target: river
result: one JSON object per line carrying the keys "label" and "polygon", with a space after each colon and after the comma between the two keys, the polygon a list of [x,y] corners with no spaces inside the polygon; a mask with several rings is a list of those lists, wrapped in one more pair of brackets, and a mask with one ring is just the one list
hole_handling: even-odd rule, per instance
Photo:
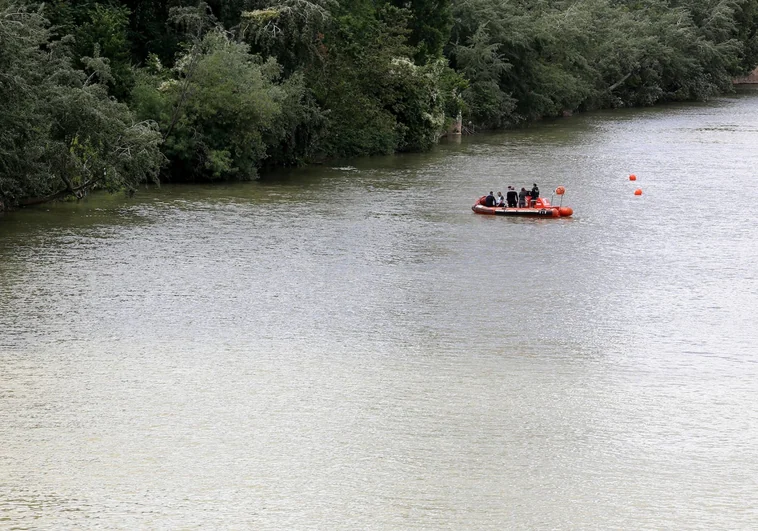
{"label": "river", "polygon": [[[756,529],[758,525],[758,91],[746,91],[704,103],[590,113],[514,131],[477,135],[442,144],[429,153],[370,158],[284,172],[264,181],[206,186],[169,185],[140,191],[135,197],[104,196],[4,214],[0,226],[0,529]],[[538,182],[544,197],[561,184],[576,215],[571,219],[523,220],[474,215],[469,208],[478,196]]]}

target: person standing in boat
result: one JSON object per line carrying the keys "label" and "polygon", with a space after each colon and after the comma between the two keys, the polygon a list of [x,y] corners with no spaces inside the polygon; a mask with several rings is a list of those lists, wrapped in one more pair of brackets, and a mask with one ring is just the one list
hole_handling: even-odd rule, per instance
{"label": "person standing in boat", "polygon": [[504,207],[505,205],[505,199],[501,192],[499,191],[497,194],[497,207]]}
{"label": "person standing in boat", "polygon": [[496,205],[496,201],[492,191],[490,191],[488,196],[485,199],[484,205],[488,207],[493,207]]}
{"label": "person standing in boat", "polygon": [[506,194],[507,203],[508,207],[517,207],[518,203],[518,193],[513,186],[508,186],[508,190]]}
{"label": "person standing in boat", "polygon": [[539,189],[536,183],[533,183],[533,187],[531,191],[531,203],[533,207],[535,203],[536,203],[536,201],[539,197]]}
{"label": "person standing in boat", "polygon": [[526,190],[523,186],[518,194],[518,208],[522,208],[526,207],[526,202],[527,192]]}

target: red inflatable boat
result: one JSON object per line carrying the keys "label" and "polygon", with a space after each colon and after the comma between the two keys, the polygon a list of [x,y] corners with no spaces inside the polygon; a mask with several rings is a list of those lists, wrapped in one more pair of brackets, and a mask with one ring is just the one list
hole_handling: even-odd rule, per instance
{"label": "red inflatable boat", "polygon": [[570,207],[552,205],[548,199],[544,198],[539,198],[531,202],[533,206],[520,208],[514,207],[488,207],[484,205],[486,196],[482,196],[472,207],[473,211],[478,214],[484,214],[508,216],[521,217],[550,217],[555,218],[572,216],[573,211]]}

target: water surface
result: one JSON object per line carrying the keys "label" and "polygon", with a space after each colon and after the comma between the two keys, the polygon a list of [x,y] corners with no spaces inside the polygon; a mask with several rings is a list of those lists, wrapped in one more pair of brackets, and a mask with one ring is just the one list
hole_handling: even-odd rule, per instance
{"label": "water surface", "polygon": [[[102,196],[3,215],[0,227],[0,529],[753,529],[758,527],[758,295],[756,210],[758,199],[758,91],[706,103],[586,114],[509,132],[468,137],[425,154],[364,159],[288,172],[262,182],[143,189],[136,197]],[[537,182],[546,196],[563,184],[573,219],[517,220],[474,215],[469,207],[480,194]]]}

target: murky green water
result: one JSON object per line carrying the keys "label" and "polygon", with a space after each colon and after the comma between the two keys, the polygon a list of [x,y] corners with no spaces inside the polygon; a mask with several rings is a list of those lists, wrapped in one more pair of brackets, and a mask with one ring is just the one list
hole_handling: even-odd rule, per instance
{"label": "murky green water", "polygon": [[[428,154],[369,159],[295,171],[272,181],[213,186],[165,186],[131,198],[105,197],[0,216],[0,529],[753,529],[758,527],[758,214],[758,91],[707,103],[583,115],[518,131],[463,139]],[[481,194],[537,181],[544,195],[564,184],[574,219],[516,220],[473,215],[469,207]]]}

